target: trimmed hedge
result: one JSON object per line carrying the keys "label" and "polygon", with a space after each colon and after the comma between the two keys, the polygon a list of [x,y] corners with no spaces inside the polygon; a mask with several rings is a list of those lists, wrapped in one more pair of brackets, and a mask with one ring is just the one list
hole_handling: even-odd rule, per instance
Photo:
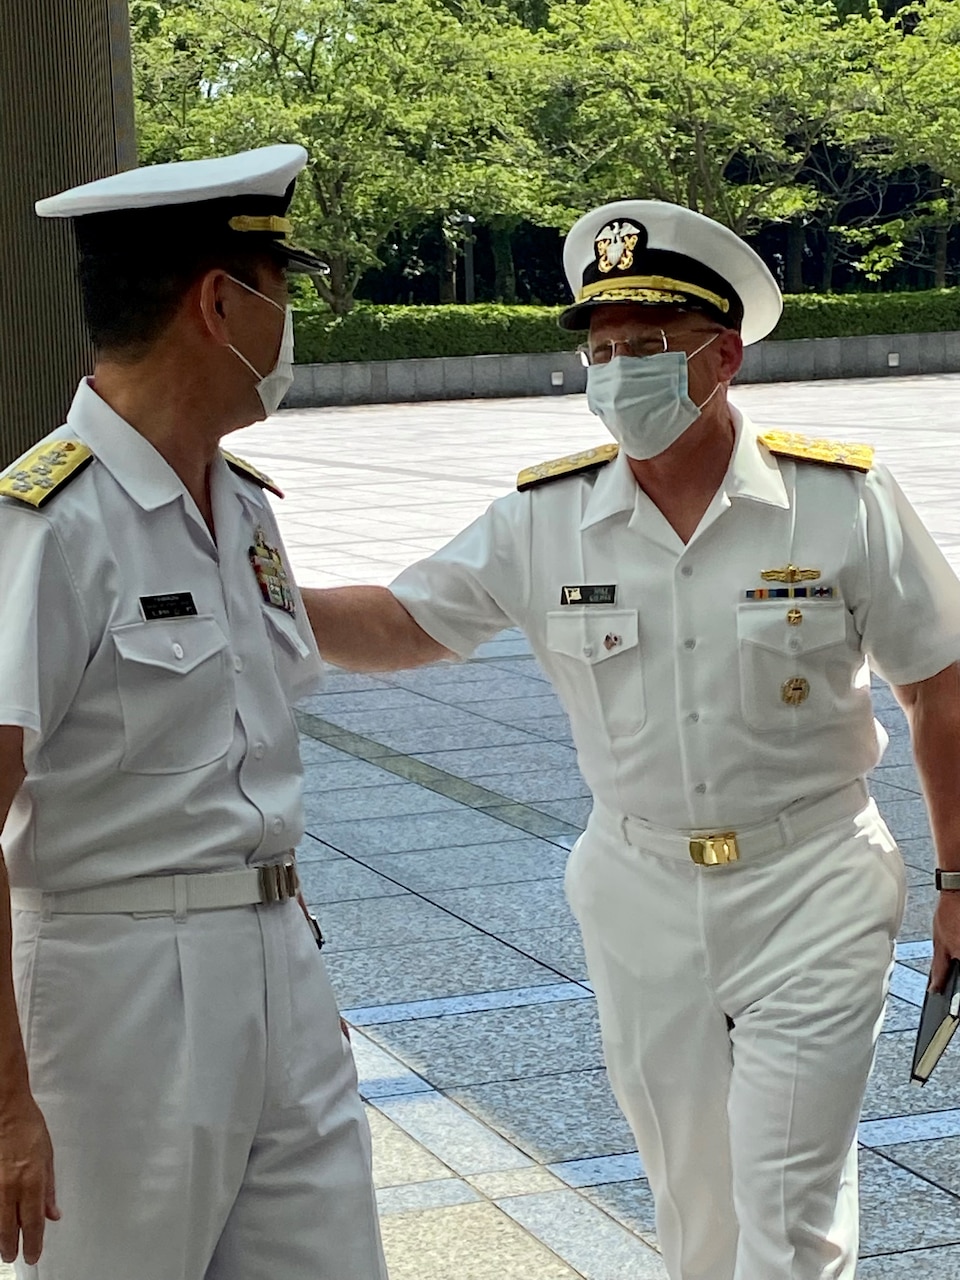
{"label": "trimmed hedge", "polygon": [[[296,316],[296,348],[298,364],[493,354],[519,354],[572,350],[585,336],[558,328],[559,307],[486,304],[434,306],[373,306],[362,304],[340,319],[318,309],[299,309]],[[960,288],[917,292],[821,295],[786,295],[784,316],[771,337],[778,340],[960,330]]]}

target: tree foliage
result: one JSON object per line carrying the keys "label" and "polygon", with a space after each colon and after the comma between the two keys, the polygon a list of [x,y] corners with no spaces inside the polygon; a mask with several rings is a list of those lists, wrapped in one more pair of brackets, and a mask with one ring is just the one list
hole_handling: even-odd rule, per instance
{"label": "tree foliage", "polygon": [[539,205],[537,144],[529,129],[542,79],[529,30],[475,0],[465,0],[455,15],[437,0],[168,0],[137,7],[136,70],[142,157],[148,161],[195,157],[284,141],[301,143],[311,156],[306,174],[298,185],[295,213],[302,237],[330,264],[330,278],[318,286],[334,311],[348,310],[361,272],[378,262],[378,248],[390,234],[429,214],[448,217],[465,204],[480,214],[526,214]]}
{"label": "tree foliage", "polygon": [[624,195],[669,199],[713,216],[743,234],[784,227],[787,284],[800,288],[804,255],[819,257],[813,283],[829,290],[836,262],[855,265],[866,279],[881,280],[897,263],[914,260],[946,283],[951,230],[960,218],[960,0],[424,0],[131,0],[139,135],[143,162],[195,157],[282,141],[301,142],[311,157],[293,209],[299,236],[331,264],[319,293],[337,315],[348,311],[363,273],[402,252],[403,237],[417,227],[434,226],[449,276],[473,218],[490,236],[500,297],[513,294],[512,234],[524,220],[563,230],[585,207]]}

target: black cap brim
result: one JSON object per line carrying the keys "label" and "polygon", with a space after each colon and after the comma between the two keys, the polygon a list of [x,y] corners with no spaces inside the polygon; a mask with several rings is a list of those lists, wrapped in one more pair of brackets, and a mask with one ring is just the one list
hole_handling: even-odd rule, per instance
{"label": "black cap brim", "polygon": [[273,241],[269,247],[280,257],[283,267],[287,270],[295,272],[313,274],[324,274],[329,270],[328,265],[310,251],[278,241]]}

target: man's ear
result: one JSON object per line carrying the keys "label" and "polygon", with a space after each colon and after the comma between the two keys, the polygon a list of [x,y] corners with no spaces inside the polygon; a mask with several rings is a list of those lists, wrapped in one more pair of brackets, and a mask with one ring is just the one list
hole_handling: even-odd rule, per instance
{"label": "man's ear", "polygon": [[720,381],[728,383],[736,376],[742,366],[744,347],[740,334],[733,329],[725,329],[718,340],[721,358]]}
{"label": "man's ear", "polygon": [[211,337],[220,344],[226,346],[231,338],[228,320],[232,298],[230,277],[220,268],[207,271],[195,285],[197,304],[202,321]]}

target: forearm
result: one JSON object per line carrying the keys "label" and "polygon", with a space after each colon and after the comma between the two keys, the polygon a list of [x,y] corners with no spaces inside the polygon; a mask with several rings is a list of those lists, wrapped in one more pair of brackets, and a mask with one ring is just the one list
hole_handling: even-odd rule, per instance
{"label": "forearm", "polygon": [[[16,1100],[29,1090],[26,1058],[16,1007],[12,969],[12,930],[9,883],[6,865],[0,848],[0,1112],[10,1100]],[[0,832],[4,826],[9,809],[23,781],[23,734],[19,728],[3,725],[0,729]]]}
{"label": "forearm", "polygon": [[0,856],[0,1113],[11,1102],[29,1092],[29,1084],[26,1057],[17,1013],[12,972],[12,935],[9,886],[6,867]]}
{"label": "forearm", "polygon": [[960,870],[960,668],[953,666],[930,680],[896,691],[904,707],[910,727],[916,765],[926,800],[939,866],[945,870]]}
{"label": "forearm", "polygon": [[322,656],[328,661],[347,670],[359,672],[389,671],[414,667],[456,656],[428,635],[416,622],[387,588],[374,585],[327,589],[305,588],[301,592],[309,620]]}

